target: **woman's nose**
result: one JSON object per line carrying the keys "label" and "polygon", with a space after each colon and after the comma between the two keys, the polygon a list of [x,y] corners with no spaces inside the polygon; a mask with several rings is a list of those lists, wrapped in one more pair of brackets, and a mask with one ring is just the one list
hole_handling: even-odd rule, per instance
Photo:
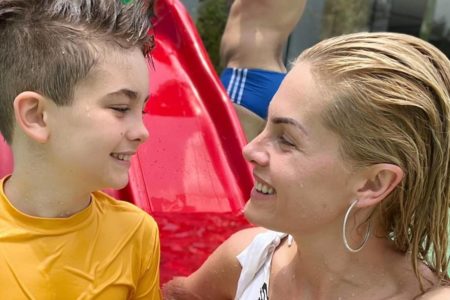
{"label": "woman's nose", "polygon": [[262,166],[267,165],[269,161],[269,155],[265,146],[265,139],[260,135],[258,136],[246,145],[243,149],[243,155],[246,160],[253,164],[259,165]]}

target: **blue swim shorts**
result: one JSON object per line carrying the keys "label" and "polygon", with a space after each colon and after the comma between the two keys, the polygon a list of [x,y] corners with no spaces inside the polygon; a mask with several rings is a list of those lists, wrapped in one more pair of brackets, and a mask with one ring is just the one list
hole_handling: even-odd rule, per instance
{"label": "blue swim shorts", "polygon": [[286,73],[256,69],[226,68],[221,75],[221,80],[229,96],[233,102],[243,106],[265,119],[267,118],[268,107],[271,100],[286,75]]}

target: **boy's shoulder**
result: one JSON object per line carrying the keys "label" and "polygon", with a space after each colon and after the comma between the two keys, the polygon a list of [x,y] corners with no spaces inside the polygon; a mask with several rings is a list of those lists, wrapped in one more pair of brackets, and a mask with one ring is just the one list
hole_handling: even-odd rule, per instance
{"label": "boy's shoulder", "polygon": [[102,191],[96,191],[92,193],[93,198],[96,202],[101,208],[110,210],[111,211],[123,212],[127,212],[139,214],[147,214],[146,212],[137,206],[127,201],[114,198],[114,197]]}
{"label": "boy's shoulder", "polygon": [[157,230],[157,225],[153,217],[143,210],[130,202],[119,200],[101,191],[92,192],[94,204],[98,209],[99,216],[102,218],[102,222],[111,223],[126,227],[127,225],[143,227],[152,230]]}

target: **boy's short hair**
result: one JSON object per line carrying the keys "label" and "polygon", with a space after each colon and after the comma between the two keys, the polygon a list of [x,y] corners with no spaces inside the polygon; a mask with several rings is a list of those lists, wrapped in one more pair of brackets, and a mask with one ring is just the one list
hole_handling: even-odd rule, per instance
{"label": "boy's short hair", "polygon": [[153,47],[153,37],[147,34],[151,27],[150,19],[153,13],[153,0],[1,0],[0,5],[0,130],[7,142],[11,144],[14,125],[13,101],[17,95],[24,91],[35,91],[51,99],[58,105],[68,105],[72,102],[74,86],[89,73],[98,60],[100,50],[96,47],[102,45],[113,48],[124,48],[139,47],[146,56]]}

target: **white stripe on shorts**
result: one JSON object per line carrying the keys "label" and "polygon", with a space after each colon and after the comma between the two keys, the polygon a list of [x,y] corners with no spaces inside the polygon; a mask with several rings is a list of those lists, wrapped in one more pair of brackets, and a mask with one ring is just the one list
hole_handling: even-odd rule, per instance
{"label": "white stripe on shorts", "polygon": [[236,72],[236,68],[232,68],[232,75],[227,87],[227,94],[230,95],[231,91],[232,86],[233,88],[234,79],[235,81]]}
{"label": "white stripe on shorts", "polygon": [[240,104],[242,99],[244,88],[245,86],[247,73],[248,69],[243,69],[243,74],[242,79],[240,83],[240,88],[238,96],[236,103],[239,104]]}
{"label": "white stripe on shorts", "polygon": [[232,102],[236,102],[236,96],[239,86],[240,81],[242,76],[242,70],[241,69],[237,70],[238,74],[237,72],[236,82],[233,85],[232,92],[230,96],[230,98],[234,101]]}

